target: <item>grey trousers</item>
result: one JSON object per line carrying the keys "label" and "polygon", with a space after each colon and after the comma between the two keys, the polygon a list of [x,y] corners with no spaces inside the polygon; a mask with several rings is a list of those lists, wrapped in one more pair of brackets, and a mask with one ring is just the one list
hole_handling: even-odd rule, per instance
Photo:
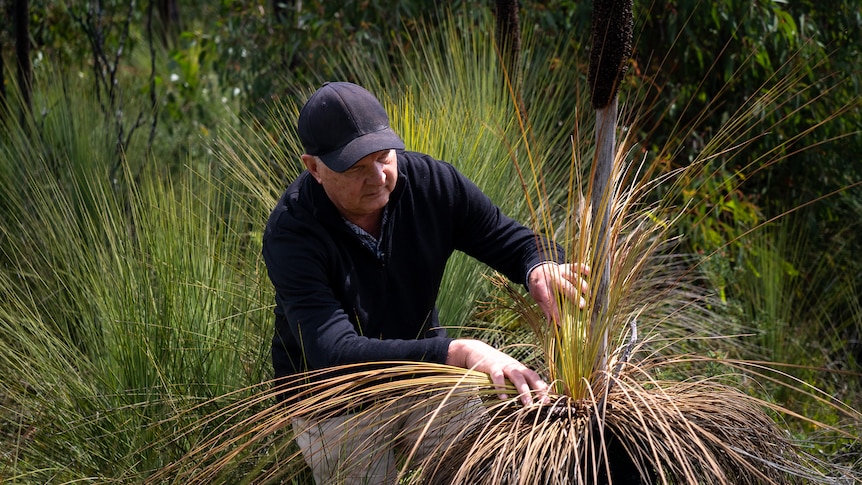
{"label": "grey trousers", "polygon": [[311,467],[316,485],[342,484],[351,485],[397,484],[399,459],[408,459],[411,465],[421,465],[422,461],[445,449],[453,442],[472,424],[487,416],[487,412],[478,397],[456,396],[441,404],[439,399],[431,400],[407,396],[388,406],[377,406],[370,410],[321,419],[296,418],[291,421],[295,438],[306,462]]}

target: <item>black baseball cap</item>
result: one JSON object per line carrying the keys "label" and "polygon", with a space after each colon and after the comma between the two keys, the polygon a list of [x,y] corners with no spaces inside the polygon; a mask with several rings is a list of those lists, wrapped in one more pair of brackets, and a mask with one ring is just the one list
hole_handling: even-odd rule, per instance
{"label": "black baseball cap", "polygon": [[403,140],[390,128],[388,116],[379,101],[370,92],[355,84],[347,82],[326,82],[306,102],[300,112],[297,128],[298,133],[306,153],[317,156],[334,172],[343,172],[367,155],[379,151],[389,149],[404,149]]}

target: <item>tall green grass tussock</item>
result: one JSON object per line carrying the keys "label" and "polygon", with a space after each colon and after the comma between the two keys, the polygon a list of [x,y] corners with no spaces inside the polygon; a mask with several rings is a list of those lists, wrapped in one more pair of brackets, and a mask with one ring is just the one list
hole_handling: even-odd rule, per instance
{"label": "tall green grass tussock", "polygon": [[[220,177],[213,164],[194,164],[204,172],[188,169],[171,177],[154,168],[122,172],[122,181],[110,180],[112,153],[94,113],[98,105],[84,93],[62,92],[55,80],[47,78],[39,91],[59,98],[28,133],[11,129],[4,135],[0,165],[6,173],[0,242],[2,313],[0,317],[0,355],[3,457],[0,461],[0,477],[12,483],[135,480],[183,455],[188,443],[177,442],[165,447],[156,445],[172,434],[177,423],[161,421],[195,404],[268,379],[268,319],[271,305],[262,268],[258,265],[259,237],[251,233],[247,204]],[[140,165],[157,166],[157,159]]]}

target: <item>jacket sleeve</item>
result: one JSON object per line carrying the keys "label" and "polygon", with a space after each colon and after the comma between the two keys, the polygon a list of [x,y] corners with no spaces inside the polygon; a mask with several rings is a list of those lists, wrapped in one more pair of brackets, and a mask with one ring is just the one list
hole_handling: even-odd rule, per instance
{"label": "jacket sleeve", "polygon": [[456,199],[455,205],[464,209],[457,212],[458,218],[456,222],[457,248],[504,274],[515,283],[526,284],[527,273],[533,268],[543,262],[550,261],[561,263],[565,262],[565,251],[560,245],[530,229],[504,214],[474,183],[452,167],[453,177],[453,193]]}

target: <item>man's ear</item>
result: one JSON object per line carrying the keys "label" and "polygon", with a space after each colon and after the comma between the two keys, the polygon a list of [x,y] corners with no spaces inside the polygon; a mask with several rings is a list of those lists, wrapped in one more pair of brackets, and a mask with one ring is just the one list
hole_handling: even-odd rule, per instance
{"label": "man's ear", "polygon": [[319,165],[321,162],[317,157],[307,154],[302,154],[301,159],[311,175],[320,183],[321,179],[320,174],[320,169]]}

